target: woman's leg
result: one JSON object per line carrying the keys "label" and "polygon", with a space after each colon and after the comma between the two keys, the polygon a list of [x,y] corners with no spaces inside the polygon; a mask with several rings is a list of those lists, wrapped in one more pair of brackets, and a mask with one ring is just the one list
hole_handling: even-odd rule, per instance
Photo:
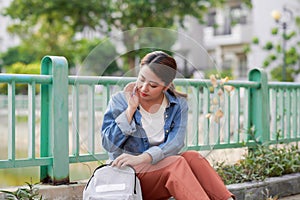
{"label": "woman's leg", "polygon": [[226,200],[231,197],[234,197],[232,193],[230,193],[224,184],[222,180],[210,164],[205,158],[201,156],[199,152],[195,151],[188,151],[181,154],[185,159],[188,163],[191,169],[195,175],[201,185],[210,198],[210,199],[215,200]]}
{"label": "woman's leg", "polygon": [[197,180],[185,159],[181,156],[170,156],[161,161],[155,165],[140,165],[135,167],[137,175],[140,180],[144,200],[165,200],[173,196],[177,200],[209,200],[209,198],[204,190]]}

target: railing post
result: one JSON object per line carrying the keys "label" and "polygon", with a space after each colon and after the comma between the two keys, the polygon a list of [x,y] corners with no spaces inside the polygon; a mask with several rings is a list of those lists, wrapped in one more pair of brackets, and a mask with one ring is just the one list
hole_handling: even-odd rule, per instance
{"label": "railing post", "polygon": [[52,75],[52,84],[48,85],[42,85],[41,88],[41,150],[41,157],[49,157],[53,158],[52,165],[50,166],[42,166],[40,170],[40,178],[41,182],[48,183],[55,185],[69,183],[69,150],[68,117],[68,62],[64,57],[50,56],[46,56],[42,59],[41,70],[41,74],[46,75]]}
{"label": "railing post", "polygon": [[249,71],[248,77],[249,81],[254,81],[259,83],[261,85],[257,88],[251,88],[250,90],[249,101],[248,100],[249,108],[249,128],[253,127],[255,130],[255,134],[256,140],[262,143],[268,142],[270,139],[270,125],[269,106],[270,106],[269,102],[268,81],[267,74],[264,70],[256,68]]}

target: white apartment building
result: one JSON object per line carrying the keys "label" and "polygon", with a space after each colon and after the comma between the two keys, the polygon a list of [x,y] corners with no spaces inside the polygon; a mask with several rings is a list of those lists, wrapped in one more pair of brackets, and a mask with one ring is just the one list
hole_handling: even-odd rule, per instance
{"label": "white apartment building", "polygon": [[[186,60],[185,65],[193,70],[202,72],[210,68],[223,69],[231,69],[235,79],[246,79],[248,70],[255,67],[262,67],[262,63],[266,56],[266,52],[257,46],[251,46],[251,53],[245,54],[244,49],[247,44],[251,44],[254,37],[258,38],[262,44],[268,41],[283,40],[280,36],[282,33],[276,36],[271,36],[271,29],[279,25],[279,31],[282,31],[282,27],[273,19],[271,14],[273,10],[283,11],[283,6],[292,11],[294,17],[299,13],[300,5],[300,0],[252,0],[253,7],[251,10],[244,5],[238,0],[228,0],[227,4],[222,8],[211,10],[208,15],[207,20],[207,26],[200,25],[196,20],[187,18],[186,23],[188,30],[183,32],[190,37],[195,40],[185,40],[188,37],[180,38],[174,48],[177,52],[184,52]],[[199,48],[194,48],[195,41],[202,45],[205,52],[199,53]],[[287,27],[287,31],[292,30],[295,25],[292,20]],[[287,45],[296,45],[291,43]],[[183,63],[182,57],[180,62]]]}

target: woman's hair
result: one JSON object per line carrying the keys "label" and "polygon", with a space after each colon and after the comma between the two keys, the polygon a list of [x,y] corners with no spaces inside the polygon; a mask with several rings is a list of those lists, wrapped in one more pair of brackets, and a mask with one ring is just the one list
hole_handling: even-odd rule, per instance
{"label": "woman's hair", "polygon": [[171,93],[172,94],[176,96],[180,96],[187,97],[187,95],[183,93],[176,91],[173,82],[174,78],[175,79],[177,71],[177,65],[175,60],[173,57],[162,51],[155,51],[145,55],[142,59],[140,65],[142,68],[145,64],[146,65],[164,82],[166,86],[170,85],[169,89],[168,89]]}

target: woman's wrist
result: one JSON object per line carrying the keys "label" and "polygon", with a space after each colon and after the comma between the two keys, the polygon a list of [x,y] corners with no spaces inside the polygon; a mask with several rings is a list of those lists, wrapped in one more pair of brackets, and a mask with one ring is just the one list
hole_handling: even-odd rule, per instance
{"label": "woman's wrist", "polygon": [[128,107],[125,112],[129,123],[130,121],[131,123],[135,110],[134,108],[134,110]]}
{"label": "woman's wrist", "polygon": [[143,153],[139,155],[142,159],[143,161],[143,163],[151,163],[152,162],[152,158],[150,154],[148,153]]}

